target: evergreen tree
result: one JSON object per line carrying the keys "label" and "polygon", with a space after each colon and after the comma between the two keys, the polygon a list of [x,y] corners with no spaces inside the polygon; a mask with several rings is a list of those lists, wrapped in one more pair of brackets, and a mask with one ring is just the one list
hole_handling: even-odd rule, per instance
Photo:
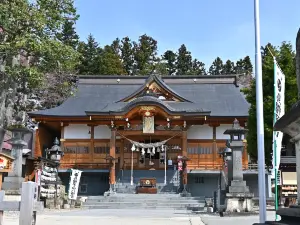
{"label": "evergreen tree", "polygon": [[78,45],[79,41],[79,37],[76,32],[74,26],[74,22],[72,21],[67,20],[64,24],[61,32],[57,34],[57,38],[64,44],[70,46],[74,49],[76,49]]}
{"label": "evergreen tree", "polygon": [[176,71],[176,60],[177,54],[170,50],[168,50],[163,54],[162,59],[166,61],[167,71],[168,71],[168,75],[174,75]]}
{"label": "evergreen tree", "polygon": [[[296,80],[295,57],[295,53],[292,48],[291,44],[283,42],[281,46],[278,49],[270,44],[262,48],[262,54],[263,86],[264,118],[265,147],[266,164],[271,165],[272,154],[273,130],[274,102],[274,64],[273,57],[267,48],[271,49],[273,54],[275,54],[278,63],[285,75],[285,110],[288,111],[297,99],[297,84]],[[247,146],[248,152],[253,159],[257,159],[257,141],[256,118],[256,91],[255,78],[250,87],[242,90],[246,95],[246,99],[250,104],[249,115],[247,125],[249,130],[247,136]]]}
{"label": "evergreen tree", "polygon": [[157,41],[155,40],[151,37],[145,34],[139,37],[139,43],[133,42],[134,56],[134,61],[135,59],[134,66],[134,74],[139,75],[146,75],[150,73],[154,70],[154,66],[156,58],[157,52]]}
{"label": "evergreen tree", "polygon": [[124,37],[121,41],[120,49],[122,62],[124,70],[125,70],[127,75],[132,75],[133,71],[134,58],[133,51],[133,46],[129,37]]}
{"label": "evergreen tree", "polygon": [[192,63],[192,70],[191,75],[206,75],[205,65],[204,63],[199,61],[196,59],[194,59]]}
{"label": "evergreen tree", "polygon": [[252,74],[253,68],[253,64],[252,66],[251,60],[249,56],[246,56],[245,58],[238,60],[236,64],[235,71],[238,74],[248,74],[246,75]]}
{"label": "evergreen tree", "polygon": [[125,74],[122,63],[119,56],[116,54],[115,49],[111,46],[106,45],[99,55],[97,62],[99,74],[104,75],[120,75]]}
{"label": "evergreen tree", "polygon": [[179,49],[178,48],[177,60],[176,64],[177,70],[176,74],[179,75],[187,75],[191,73],[192,69],[192,59],[191,52],[189,52],[184,44],[183,43]]}
{"label": "evergreen tree", "polygon": [[228,75],[229,74],[234,74],[235,72],[234,68],[235,69],[234,61],[233,63],[231,60],[227,60],[225,64],[224,65],[223,69],[222,74]]}
{"label": "evergreen tree", "polygon": [[154,74],[163,76],[168,75],[169,75],[168,64],[166,60],[159,58],[157,58],[155,65],[155,70],[151,73]]}
{"label": "evergreen tree", "polygon": [[111,46],[113,50],[116,55],[120,56],[121,52],[120,47],[120,40],[121,39],[117,38],[112,42]]}
{"label": "evergreen tree", "polygon": [[99,48],[98,44],[92,35],[90,34],[87,39],[87,43],[81,42],[80,42],[78,47],[78,51],[81,55],[80,62],[81,62],[78,68],[80,74],[97,74],[99,73],[98,68],[99,68],[98,63],[98,59],[100,51],[101,53],[101,48]]}
{"label": "evergreen tree", "polygon": [[214,61],[209,69],[209,74],[212,75],[221,75],[223,72],[223,66],[224,68],[223,62],[220,57],[217,57]]}

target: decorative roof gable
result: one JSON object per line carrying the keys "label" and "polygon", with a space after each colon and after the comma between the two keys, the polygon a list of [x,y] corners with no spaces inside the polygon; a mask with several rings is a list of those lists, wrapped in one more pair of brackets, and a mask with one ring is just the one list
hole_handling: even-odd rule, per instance
{"label": "decorative roof gable", "polygon": [[178,94],[173,90],[161,79],[158,76],[154,75],[150,75],[149,77],[143,85],[137,90],[128,96],[124,98],[117,102],[130,102],[136,99],[137,98],[145,96],[152,96],[157,98],[163,101],[185,102],[191,102],[191,101]]}

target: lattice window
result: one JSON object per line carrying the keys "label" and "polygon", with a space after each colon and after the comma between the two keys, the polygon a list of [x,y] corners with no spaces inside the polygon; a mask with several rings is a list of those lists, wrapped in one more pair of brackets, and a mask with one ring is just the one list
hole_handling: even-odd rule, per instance
{"label": "lattice window", "polygon": [[69,154],[88,154],[89,152],[89,146],[82,146],[66,145],[68,146],[64,146],[64,153]]}
{"label": "lattice window", "polygon": [[204,183],[204,177],[195,177],[195,178],[194,182],[198,184],[203,183]]}
{"label": "lattice window", "polygon": [[189,145],[187,150],[188,154],[212,154],[213,152],[213,151],[212,147],[202,146],[198,145],[198,146],[193,145]]}

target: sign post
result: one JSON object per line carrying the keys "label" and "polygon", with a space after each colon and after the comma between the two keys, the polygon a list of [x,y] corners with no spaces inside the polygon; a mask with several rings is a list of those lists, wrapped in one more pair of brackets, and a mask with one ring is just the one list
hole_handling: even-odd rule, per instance
{"label": "sign post", "polygon": [[2,177],[4,172],[12,172],[12,165],[14,158],[10,156],[3,153],[0,153],[0,190],[2,190]]}

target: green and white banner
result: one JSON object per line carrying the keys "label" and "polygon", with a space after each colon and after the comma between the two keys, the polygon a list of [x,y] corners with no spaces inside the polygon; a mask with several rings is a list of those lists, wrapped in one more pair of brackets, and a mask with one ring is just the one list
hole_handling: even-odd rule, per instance
{"label": "green and white banner", "polygon": [[[285,76],[280,68],[277,63],[275,59],[274,60],[274,125],[285,113]],[[278,131],[274,131],[273,134],[273,168],[272,177],[275,178],[275,169],[279,170],[281,152],[282,144],[283,133]]]}

